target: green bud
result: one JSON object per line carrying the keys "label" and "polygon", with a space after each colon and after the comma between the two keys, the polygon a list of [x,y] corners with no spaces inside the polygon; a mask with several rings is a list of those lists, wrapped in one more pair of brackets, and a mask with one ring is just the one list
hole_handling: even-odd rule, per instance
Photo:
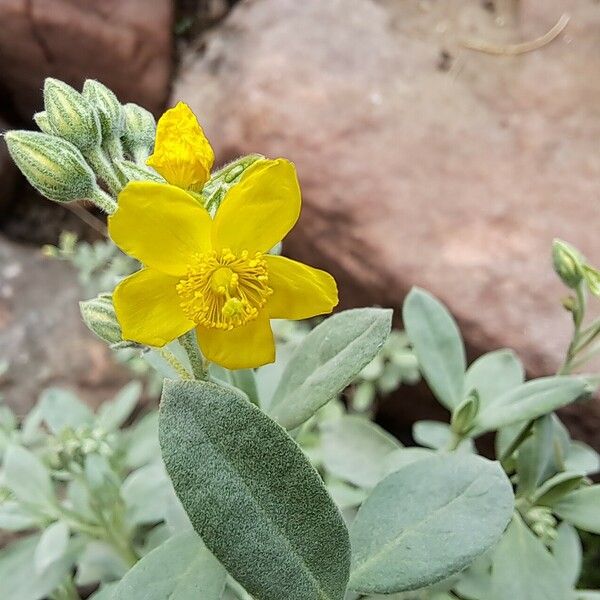
{"label": "green bud", "polygon": [[92,332],[110,345],[121,347],[124,343],[120,326],[117,319],[113,303],[111,294],[105,293],[95,298],[85,301],[80,302],[80,309],[83,321]]}
{"label": "green bud", "polygon": [[44,86],[44,104],[50,126],[55,133],[73,144],[83,151],[100,146],[102,139],[99,119],[93,106],[83,95],[64,82],[51,78],[46,78]]}
{"label": "green bud", "polygon": [[590,292],[596,296],[600,296],[600,272],[596,269],[590,265],[586,264],[582,267],[584,277]]}
{"label": "green bud", "polygon": [[122,174],[126,177],[128,181],[152,181],[164,183],[165,181],[163,177],[149,167],[140,165],[134,162],[126,160],[119,161],[115,161],[115,164]]}
{"label": "green bud", "polygon": [[465,435],[472,429],[475,423],[475,420],[479,411],[480,403],[479,395],[476,390],[472,390],[464,401],[459,404],[453,411],[451,419],[451,427],[454,432],[459,435]]}
{"label": "green bud", "polygon": [[90,198],[96,194],[97,186],[95,176],[79,150],[69,142],[58,137],[39,132],[23,131],[10,131],[5,134],[6,143],[10,154],[14,161],[33,187],[46,197],[57,202],[68,202],[79,199]]}
{"label": "green bud", "polygon": [[87,99],[96,110],[100,124],[103,138],[107,139],[113,136],[120,137],[123,131],[124,121],[123,108],[116,96],[110,89],[101,83],[95,80],[89,79],[85,81],[83,88],[83,97]]}
{"label": "green bud", "polygon": [[557,239],[553,243],[552,252],[554,269],[566,286],[574,290],[579,285],[583,278],[582,265],[582,258],[578,251],[567,243]]}
{"label": "green bud", "polygon": [[34,114],[33,119],[36,124],[41,131],[47,134],[54,135],[54,131],[52,129],[48,120],[47,113],[44,111],[42,111]]}
{"label": "green bud", "polygon": [[156,123],[154,117],[149,111],[133,103],[128,103],[123,106],[124,120],[124,129],[122,138],[126,149],[136,162],[144,162],[153,148],[156,130]]}

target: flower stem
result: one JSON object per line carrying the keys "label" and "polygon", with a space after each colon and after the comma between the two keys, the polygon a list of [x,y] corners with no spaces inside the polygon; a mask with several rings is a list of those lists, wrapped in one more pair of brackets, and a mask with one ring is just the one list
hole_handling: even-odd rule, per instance
{"label": "flower stem", "polygon": [[198,345],[195,331],[191,330],[179,338],[180,343],[186,352],[190,361],[194,378],[200,380],[208,380],[208,375],[207,366],[204,359],[201,354]]}
{"label": "flower stem", "polygon": [[102,190],[98,186],[94,190],[90,199],[94,204],[109,214],[113,214],[116,210],[118,205],[114,199],[108,194]]}
{"label": "flower stem", "polygon": [[101,180],[105,182],[110,192],[116,197],[121,190],[122,185],[113,167],[102,150],[100,146],[87,150],[84,154],[93,169]]}
{"label": "flower stem", "polygon": [[188,371],[184,365],[179,361],[173,353],[165,348],[158,348],[157,350],[162,359],[174,369],[181,379],[191,379],[192,375]]}

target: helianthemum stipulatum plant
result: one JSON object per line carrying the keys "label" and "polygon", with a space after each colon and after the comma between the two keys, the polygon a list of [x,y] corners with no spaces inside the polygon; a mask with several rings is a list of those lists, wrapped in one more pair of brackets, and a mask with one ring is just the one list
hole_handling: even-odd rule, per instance
{"label": "helianthemum stipulatum plant", "polygon": [[[557,408],[590,394],[591,379],[565,375],[524,383],[519,365],[511,354],[494,355],[466,369],[463,345],[454,322],[439,302],[423,291],[414,290],[405,303],[404,320],[424,375],[437,397],[452,413],[451,424],[421,424],[414,437],[431,448],[407,448],[365,419],[352,414],[334,421],[325,416],[325,406],[351,383],[375,357],[390,332],[392,311],[373,307],[344,311],[322,321],[291,352],[271,395],[255,382],[266,371],[257,368],[277,360],[270,319],[303,319],[330,313],[339,301],[335,281],[328,273],[278,255],[280,243],[300,217],[300,189],[294,166],[289,161],[248,154],[213,173],[214,153],[192,111],[182,102],[161,117],[155,133],[152,115],[133,104],[121,106],[112,92],[97,82],[87,81],[82,94],[60,81],[45,82],[45,110],[34,119],[43,132],[11,131],[5,136],[11,155],[35,188],[57,202],[88,199],[107,212],[111,240],[140,263],[140,269],[120,281],[113,291],[82,303],[82,315],[89,328],[114,347],[138,348],[151,364],[166,374],[158,420],[162,460],[186,516],[177,518],[173,536],[143,556],[121,580],[100,593],[113,600],[173,598],[255,598],[259,600],[340,600],[419,589],[422,598],[454,599],[463,580],[455,575],[467,567],[492,589],[483,600],[506,600],[506,567],[515,543],[525,535],[538,570],[554,564],[550,513],[569,515],[570,494],[585,494],[585,474],[570,474],[563,463],[544,466],[524,492],[522,465],[532,439]],[[501,463],[478,457],[472,439],[499,428],[503,435]],[[323,442],[310,453],[317,472],[298,444],[315,435],[316,427]],[[531,598],[526,577],[519,577],[511,598]],[[554,587],[571,595],[574,582],[562,578]],[[568,508],[544,509],[545,503],[565,501]],[[519,486],[517,504],[507,472]],[[578,312],[578,341],[584,335]],[[72,581],[61,588],[73,594]],[[9,460],[9,473],[19,472]]]}

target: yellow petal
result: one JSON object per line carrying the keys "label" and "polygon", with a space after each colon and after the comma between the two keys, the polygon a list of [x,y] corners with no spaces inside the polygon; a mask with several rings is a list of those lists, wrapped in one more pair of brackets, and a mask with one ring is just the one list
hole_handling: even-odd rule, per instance
{"label": "yellow petal", "polygon": [[118,196],[118,210],[108,218],[109,231],[111,238],[123,251],[139,260],[146,265],[170,275],[184,275],[191,258],[196,253],[201,253],[210,250],[210,229],[212,222],[206,210],[188,194],[179,188],[164,183],[148,182],[130,182]]}
{"label": "yellow petal", "polygon": [[275,346],[267,312],[263,309],[255,319],[242,326],[226,331],[214,328],[197,327],[197,337],[202,353],[210,361],[232,370],[257,367],[275,361]]}
{"label": "yellow petal", "polygon": [[244,173],[239,183],[230,188],[216,214],[212,232],[212,238],[214,249],[229,248],[235,253],[244,250],[266,252],[281,241],[294,225],[299,217],[301,205],[301,196],[294,165],[286,159],[256,161]]}
{"label": "yellow petal", "polygon": [[123,339],[157,347],[161,347],[190,330],[194,327],[194,323],[186,318],[179,306],[179,297],[175,288],[180,278],[169,276],[152,269],[144,269],[120,281],[113,294],[113,301],[117,317],[122,330]]}
{"label": "yellow petal", "polygon": [[268,284],[273,290],[273,294],[268,298],[267,309],[271,318],[293,319],[293,320],[309,318],[321,314],[330,313],[338,303],[338,295],[336,281],[329,273],[281,256],[266,255],[268,272]]}
{"label": "yellow petal", "polygon": [[200,191],[210,176],[210,171],[214,162],[214,152],[194,114],[186,103],[180,102],[174,107],[166,111],[158,121],[154,151],[146,163],[160,173],[170,184],[194,191]]}

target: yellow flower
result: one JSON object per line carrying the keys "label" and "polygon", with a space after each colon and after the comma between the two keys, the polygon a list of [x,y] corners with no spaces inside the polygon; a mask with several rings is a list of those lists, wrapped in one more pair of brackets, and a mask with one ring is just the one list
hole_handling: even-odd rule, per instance
{"label": "yellow flower", "polygon": [[330,312],[338,301],[336,281],[327,273],[284,257],[266,253],[289,232],[298,219],[301,203],[300,192],[294,166],[286,160],[257,160],[246,170],[239,183],[229,189],[213,220],[205,209],[185,191],[168,184],[151,182],[131,182],[119,195],[119,209],[108,219],[111,238],[126,252],[142,262],[146,267],[122,281],[117,287],[113,296],[117,317],[122,328],[123,338],[152,346],[162,346],[195,327],[202,354],[209,360],[230,369],[252,368],[274,361],[275,348],[269,319],[303,319]]}
{"label": "yellow flower", "polygon": [[179,102],[175,107],[166,111],[158,121],[154,152],[147,160],[147,164],[155,169],[168,183],[190,191],[199,192],[209,178],[211,169],[214,162],[214,152],[194,114],[186,103]]}

